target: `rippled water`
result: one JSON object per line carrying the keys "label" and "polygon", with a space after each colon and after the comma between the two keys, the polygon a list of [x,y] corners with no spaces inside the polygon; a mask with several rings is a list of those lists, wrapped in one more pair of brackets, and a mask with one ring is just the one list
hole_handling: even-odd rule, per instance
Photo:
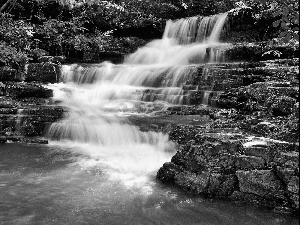
{"label": "rippled water", "polygon": [[[171,225],[182,224],[187,225],[191,224],[200,225],[233,225],[237,224],[258,225],[262,224],[267,225],[281,225],[286,224],[291,225],[299,223],[298,219],[288,215],[278,214],[270,211],[249,206],[244,206],[225,201],[205,199],[185,194],[174,188],[165,186],[155,179],[155,172],[148,168],[146,174],[124,173],[120,170],[116,170],[113,165],[103,164],[111,154],[104,154],[95,156],[95,149],[90,145],[68,146],[60,143],[54,143],[45,146],[37,145],[13,144],[0,144],[0,224],[7,225],[15,225],[19,224],[26,225],[68,224],[73,225],[91,224],[116,225],[160,225],[167,224]],[[137,162],[141,160],[145,164],[148,159],[136,158]]]}

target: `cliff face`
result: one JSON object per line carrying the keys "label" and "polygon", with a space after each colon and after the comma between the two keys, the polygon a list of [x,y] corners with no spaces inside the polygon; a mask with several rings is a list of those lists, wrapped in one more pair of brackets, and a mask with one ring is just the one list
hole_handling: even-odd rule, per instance
{"label": "cliff face", "polygon": [[157,177],[165,183],[175,185],[188,192],[198,195],[204,195],[210,197],[223,197],[241,201],[250,202],[272,208],[299,210],[298,195],[299,188],[298,145],[294,143],[280,142],[271,139],[254,137],[249,138],[239,133],[205,133],[205,131],[197,131],[195,135],[189,136],[191,128],[194,133],[194,127],[189,126],[187,127],[176,127],[171,133],[171,139],[181,130],[181,143],[179,149],[170,162],[164,164],[158,172]]}
{"label": "cliff face", "polygon": [[[210,95],[208,102],[213,103],[218,107],[209,109],[207,114],[211,120],[201,125],[177,125],[168,130],[171,139],[178,144],[178,151],[172,158],[171,162],[167,162],[159,169],[157,176],[162,182],[173,185],[193,194],[231,199],[235,201],[254,204],[286,212],[299,212],[299,119],[298,84],[299,74],[298,67],[293,66],[298,59],[291,60],[276,60],[257,62],[253,68],[237,69],[239,76],[230,75],[234,84],[234,79],[241,81],[238,85],[232,87],[228,84],[226,89],[217,95]],[[185,115],[194,114],[192,110],[185,110]],[[244,79],[251,83],[243,82],[240,79]],[[242,74],[251,71],[248,75]]]}
{"label": "cliff face", "polygon": [[53,96],[53,91],[44,86],[49,83],[54,83],[58,81],[60,76],[60,62],[57,60],[63,60],[59,57],[50,57],[46,59],[40,59],[45,62],[33,63],[28,65],[26,73],[18,73],[12,69],[4,68],[0,71],[0,142],[4,142],[8,141],[19,142],[47,143],[47,140],[41,138],[45,133],[50,124],[62,118],[65,109],[54,105],[50,98]]}

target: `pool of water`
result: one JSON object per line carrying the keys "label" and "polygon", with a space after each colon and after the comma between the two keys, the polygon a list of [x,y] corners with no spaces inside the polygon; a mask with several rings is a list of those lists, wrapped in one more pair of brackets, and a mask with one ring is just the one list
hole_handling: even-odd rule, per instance
{"label": "pool of water", "polygon": [[[93,146],[68,145],[57,143],[46,145],[41,145],[8,143],[0,145],[0,224],[7,225],[36,225],[58,224],[75,225],[93,224],[114,225],[162,225],[166,224],[173,225],[233,225],[237,224],[246,225],[273,225],[286,224],[291,225],[300,223],[298,219],[290,215],[276,213],[271,211],[250,206],[239,205],[231,202],[216,200],[211,200],[188,195],[174,188],[166,186],[155,179],[157,168],[147,169],[145,173],[128,172],[130,168],[115,169],[114,164],[105,162],[112,162],[111,158],[113,154],[100,154],[96,156],[91,154]],[[122,156],[117,158],[122,165]],[[136,163],[142,159],[136,158]]]}

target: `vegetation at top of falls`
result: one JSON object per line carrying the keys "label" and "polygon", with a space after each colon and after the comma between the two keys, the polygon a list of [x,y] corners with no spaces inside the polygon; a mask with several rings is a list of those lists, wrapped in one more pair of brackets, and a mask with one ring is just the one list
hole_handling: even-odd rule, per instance
{"label": "vegetation at top of falls", "polygon": [[[0,0],[0,66],[6,65],[22,71],[27,61],[33,61],[44,55],[63,55],[72,61],[81,61],[104,52],[117,52],[128,53],[133,51],[143,44],[147,40],[161,37],[166,20],[199,15],[205,16],[227,11],[239,7],[234,13],[243,14],[239,20],[234,21],[231,41],[240,41],[244,38],[235,39],[241,36],[238,29],[242,29],[248,39],[252,37],[256,41],[267,40],[279,36],[281,40],[288,41],[298,39],[298,30],[299,16],[296,8],[298,3],[294,0],[284,1],[245,0],[241,1],[231,0],[222,1],[216,0],[112,0],[105,1],[92,0]],[[247,29],[255,23],[256,35],[253,30]],[[245,13],[245,7],[251,8],[250,14]]]}

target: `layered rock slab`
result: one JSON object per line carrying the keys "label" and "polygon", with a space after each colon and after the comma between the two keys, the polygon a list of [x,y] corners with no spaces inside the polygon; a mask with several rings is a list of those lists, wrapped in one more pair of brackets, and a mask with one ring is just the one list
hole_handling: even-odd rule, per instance
{"label": "layered rock slab", "polygon": [[[298,177],[299,171],[298,160],[299,153],[295,145],[285,142],[280,142],[270,139],[248,137],[244,135],[231,133],[207,133],[193,130],[189,127],[182,126],[181,128],[177,127],[170,134],[171,139],[176,135],[182,136],[179,142],[179,149],[169,162],[165,163],[158,171],[157,176],[162,182],[176,186],[188,192],[198,195],[202,195],[210,197],[217,197],[228,198],[239,201],[250,202],[271,208],[283,208],[292,211],[298,211],[299,207],[298,198],[296,194],[299,189],[299,181]],[[180,130],[179,135],[176,131]],[[289,168],[288,172],[285,168]]]}

